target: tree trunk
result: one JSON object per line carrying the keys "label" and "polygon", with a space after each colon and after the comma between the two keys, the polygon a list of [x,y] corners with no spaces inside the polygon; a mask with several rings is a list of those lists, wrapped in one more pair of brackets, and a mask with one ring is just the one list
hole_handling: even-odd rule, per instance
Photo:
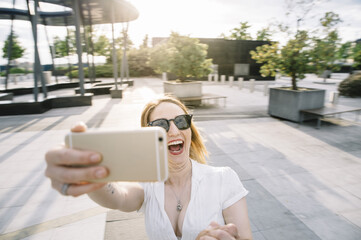
{"label": "tree trunk", "polygon": [[298,90],[296,82],[296,74],[292,73],[291,78],[292,76],[292,90]]}

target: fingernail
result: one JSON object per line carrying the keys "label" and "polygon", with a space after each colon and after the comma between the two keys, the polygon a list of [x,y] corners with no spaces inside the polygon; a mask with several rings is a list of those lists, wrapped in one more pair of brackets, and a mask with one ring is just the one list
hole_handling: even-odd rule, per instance
{"label": "fingernail", "polygon": [[100,161],[100,156],[97,154],[93,154],[90,156],[90,160],[92,163],[96,163]]}
{"label": "fingernail", "polygon": [[96,178],[104,178],[106,176],[106,172],[105,169],[101,168],[102,169],[97,169],[95,173]]}

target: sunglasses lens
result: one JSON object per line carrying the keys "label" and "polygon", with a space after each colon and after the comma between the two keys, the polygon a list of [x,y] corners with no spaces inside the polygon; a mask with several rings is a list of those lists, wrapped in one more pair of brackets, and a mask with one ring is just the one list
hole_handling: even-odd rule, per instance
{"label": "sunglasses lens", "polygon": [[169,119],[171,120],[163,119],[159,119],[148,123],[149,126],[156,126],[164,128],[168,133],[170,126],[170,120],[171,122],[172,120],[179,130],[185,130],[189,128],[191,124],[192,115],[180,115],[176,117],[174,118],[176,119]]}
{"label": "sunglasses lens", "polygon": [[164,128],[168,133],[169,127],[169,125],[167,120],[163,119],[158,119],[160,120],[156,120],[152,122],[152,126],[156,126]]}
{"label": "sunglasses lens", "polygon": [[188,129],[190,126],[191,119],[190,115],[179,115],[181,116],[177,116],[174,120],[174,122],[178,129],[183,130]]}

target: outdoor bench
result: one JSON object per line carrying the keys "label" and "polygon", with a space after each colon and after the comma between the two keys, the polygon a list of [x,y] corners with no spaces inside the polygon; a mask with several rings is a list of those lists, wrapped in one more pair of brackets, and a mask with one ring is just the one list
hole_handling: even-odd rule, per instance
{"label": "outdoor bench", "polygon": [[218,105],[219,101],[219,99],[223,99],[223,105],[226,106],[226,96],[223,96],[215,94],[206,93],[201,96],[197,97],[178,97],[178,99],[186,105],[193,105],[198,106],[204,103],[204,101],[208,101],[215,100],[215,101]]}
{"label": "outdoor bench", "polygon": [[324,117],[328,116],[345,113],[348,112],[356,112],[356,117],[355,121],[359,120],[358,119],[358,116],[361,109],[360,107],[353,107],[341,105],[337,105],[333,104],[332,105],[328,105],[321,108],[313,109],[309,109],[301,110],[301,117],[300,124],[302,124],[305,115],[313,115],[317,117],[317,127],[316,127],[318,130],[321,126],[321,119],[326,118]]}

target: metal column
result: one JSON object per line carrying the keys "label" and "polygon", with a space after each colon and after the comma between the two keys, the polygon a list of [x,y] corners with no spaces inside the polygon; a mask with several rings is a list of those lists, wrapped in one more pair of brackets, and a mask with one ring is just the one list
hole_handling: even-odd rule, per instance
{"label": "metal column", "polygon": [[128,81],[129,79],[129,71],[127,57],[126,53],[127,47],[127,36],[129,24],[127,21],[126,26],[125,28],[123,25],[123,54],[121,68],[121,85],[123,82],[124,75],[125,73]]}
{"label": "metal column", "polygon": [[74,8],[75,12],[75,17],[76,37],[76,43],[78,59],[78,73],[80,92],[82,96],[83,96],[85,92],[84,87],[84,75],[82,59],[82,48],[81,43],[80,24],[80,11],[79,0],[74,0],[73,3]]}
{"label": "metal column", "polygon": [[111,23],[112,29],[112,44],[113,52],[112,50],[113,58],[113,72],[115,83],[115,89],[118,90],[118,86],[117,81],[118,77],[117,66],[117,60],[115,44],[114,33],[114,8],[112,8],[112,25]]}
{"label": "metal column", "polygon": [[37,8],[38,4],[38,0],[34,0],[33,11],[31,11],[30,6],[29,0],[27,0],[27,4],[30,17],[32,26],[32,29],[34,41],[34,91],[33,89],[34,95],[34,100],[38,102],[38,80],[40,79],[42,86],[42,88],[44,99],[47,98],[47,92],[45,80],[42,71],[38,49],[37,40],[37,26],[38,12]]}
{"label": "metal column", "polygon": [[[7,51],[8,57],[8,61],[6,71],[5,88],[6,91],[8,83],[10,68],[10,64],[12,52],[13,38],[13,21],[14,17],[15,16],[11,15],[11,26],[10,37],[8,41],[8,47]],[[15,8],[15,0],[13,0],[13,8]]]}

